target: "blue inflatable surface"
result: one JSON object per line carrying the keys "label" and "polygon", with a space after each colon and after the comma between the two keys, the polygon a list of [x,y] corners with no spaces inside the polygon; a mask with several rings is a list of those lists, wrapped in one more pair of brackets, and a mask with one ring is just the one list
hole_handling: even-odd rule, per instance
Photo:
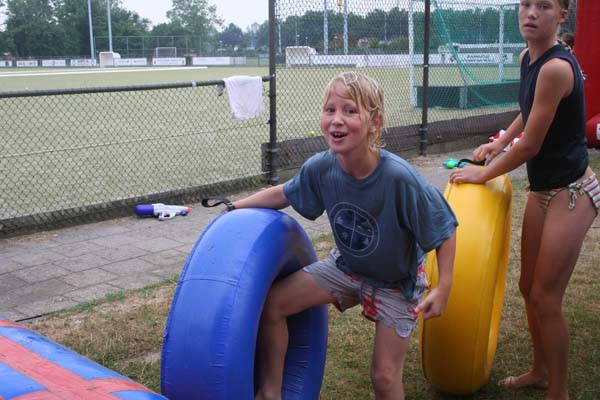
{"label": "blue inflatable surface", "polygon": [[15,323],[0,316],[0,399],[38,400],[51,399],[81,399],[92,400],[96,399],[149,400],[167,400],[163,396],[153,393],[145,387],[74,352],[29,329],[25,326]]}
{"label": "blue inflatable surface", "polygon": [[[316,255],[308,236],[294,219],[278,211],[263,209],[240,209],[219,216],[208,226],[195,245],[181,275],[174,297],[165,330],[161,363],[161,390],[170,400],[195,399],[222,399],[241,400],[254,398],[254,362],[260,315],[269,288],[276,279],[287,275],[316,260]],[[327,341],[327,306],[318,306],[288,318],[289,344],[284,371],[283,398],[303,400],[318,399],[324,370]]]}

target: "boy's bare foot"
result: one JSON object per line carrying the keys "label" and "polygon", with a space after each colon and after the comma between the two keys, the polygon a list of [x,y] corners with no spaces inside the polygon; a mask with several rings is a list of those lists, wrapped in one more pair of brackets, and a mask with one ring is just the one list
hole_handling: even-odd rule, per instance
{"label": "boy's bare foot", "polygon": [[542,389],[547,389],[548,385],[545,377],[540,377],[535,375],[530,372],[516,377],[512,376],[509,376],[499,381],[498,384],[500,386],[511,389],[531,388]]}

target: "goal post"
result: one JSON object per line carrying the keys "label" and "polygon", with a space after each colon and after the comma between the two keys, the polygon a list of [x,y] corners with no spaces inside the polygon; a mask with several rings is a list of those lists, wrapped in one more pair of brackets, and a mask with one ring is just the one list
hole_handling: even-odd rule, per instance
{"label": "goal post", "polygon": [[116,65],[116,61],[120,59],[121,58],[119,53],[114,52],[110,51],[105,51],[107,52],[100,52],[99,55],[100,67],[102,68],[109,67],[113,67]]}
{"label": "goal post", "polygon": [[175,47],[156,47],[154,50],[154,58],[170,58],[177,57],[177,48]]}

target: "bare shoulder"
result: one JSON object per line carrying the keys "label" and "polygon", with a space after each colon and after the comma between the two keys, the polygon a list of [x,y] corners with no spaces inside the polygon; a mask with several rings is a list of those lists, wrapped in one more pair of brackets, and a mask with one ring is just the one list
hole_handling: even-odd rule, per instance
{"label": "bare shoulder", "polygon": [[521,64],[525,55],[529,50],[530,49],[526,48],[522,50],[519,56],[519,63]]}
{"label": "bare shoulder", "polygon": [[559,58],[554,58],[543,65],[538,76],[538,83],[560,92],[564,96],[568,95],[572,90],[574,82],[574,77],[573,70],[570,63],[567,60]]}
{"label": "bare shoulder", "polygon": [[543,65],[541,71],[548,71],[548,73],[559,73],[572,72],[573,70],[570,62],[563,58],[558,58],[558,57],[550,60]]}
{"label": "bare shoulder", "polygon": [[560,58],[553,58],[547,62],[543,65],[540,72],[554,77],[560,77],[561,74],[568,75],[572,75],[572,68],[570,63],[566,59]]}

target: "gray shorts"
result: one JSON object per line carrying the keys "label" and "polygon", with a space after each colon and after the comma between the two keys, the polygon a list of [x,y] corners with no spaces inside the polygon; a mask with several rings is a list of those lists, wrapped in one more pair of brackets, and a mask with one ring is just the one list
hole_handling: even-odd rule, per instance
{"label": "gray shorts", "polygon": [[334,296],[336,300],[334,304],[341,312],[358,304],[362,305],[362,315],[372,321],[381,321],[387,326],[394,329],[399,336],[405,338],[409,336],[416,326],[418,316],[414,309],[428,289],[428,284],[424,267],[419,267],[417,285],[413,299],[406,298],[399,289],[376,288],[365,282],[362,277],[345,273],[336,267],[336,260],[340,253],[337,249],[333,249],[329,257],[304,267],[304,271],[310,274],[323,288]]}

